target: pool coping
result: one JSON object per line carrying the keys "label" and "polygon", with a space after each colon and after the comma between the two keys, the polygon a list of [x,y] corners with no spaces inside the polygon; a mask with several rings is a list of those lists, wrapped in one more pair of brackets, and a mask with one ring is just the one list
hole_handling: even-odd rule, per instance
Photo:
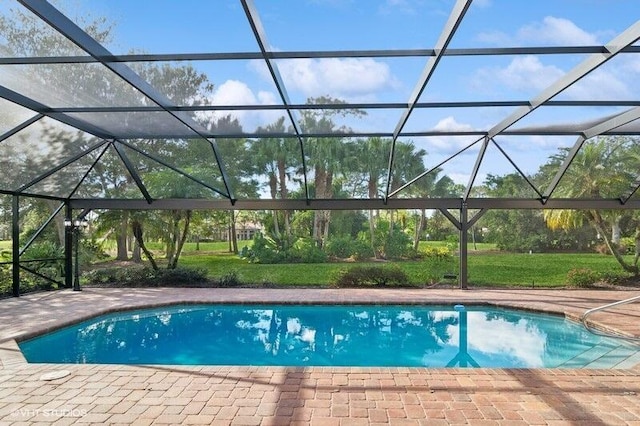
{"label": "pool coping", "polygon": [[[469,305],[483,302],[492,306],[527,310],[576,317],[591,307],[630,297],[631,291],[483,290],[428,289],[407,291],[400,289],[285,290],[241,289],[111,289],[87,288],[81,292],[61,291],[0,300],[0,393],[0,422],[80,424],[236,424],[270,426],[281,424],[317,425],[426,424],[582,424],[637,424],[640,420],[640,364],[624,369],[586,369],[564,368],[544,369],[387,367],[266,367],[244,366],[167,366],[104,364],[27,364],[19,350],[16,339],[112,311],[185,303],[299,303],[448,304],[463,303]],[[640,306],[630,305],[622,316],[619,309],[594,317],[599,324],[628,335],[639,332],[635,318],[640,317]],[[45,382],[43,376],[62,371],[70,373],[67,377]]]}
{"label": "pool coping", "polygon": [[[556,303],[528,305],[526,300],[518,301],[504,301],[488,300],[488,295],[497,295],[505,291],[525,293],[523,289],[464,289],[449,289],[443,290],[423,289],[293,289],[219,288],[212,289],[160,287],[137,289],[111,289],[99,287],[87,287],[79,292],[65,290],[25,295],[15,299],[0,300],[0,306],[6,301],[20,301],[38,299],[46,299],[50,296],[59,297],[81,298],[88,294],[100,296],[116,293],[126,296],[130,294],[134,296],[140,293],[171,294],[171,299],[153,300],[147,297],[112,305],[98,306],[89,311],[82,311],[68,317],[60,316],[53,322],[32,324],[25,329],[5,337],[0,331],[0,365],[14,365],[18,363],[27,363],[19,349],[17,343],[103,315],[119,312],[168,306],[206,304],[242,304],[247,305],[268,304],[291,305],[416,305],[446,306],[459,303],[468,306],[486,306],[496,308],[505,308],[560,316],[580,324],[581,313],[573,309],[563,308]],[[598,320],[588,319],[588,325],[594,329],[620,337],[636,337],[633,333],[608,324],[604,315]],[[564,290],[527,290],[527,295],[532,293],[550,295]],[[243,297],[242,292],[261,295],[260,299]],[[573,290],[565,290],[572,294],[581,295],[587,291]],[[614,294],[626,295],[631,290],[613,291]],[[601,289],[590,292],[600,296],[604,294]],[[303,293],[308,297],[299,297]],[[407,294],[415,298],[406,298]],[[285,293],[289,297],[281,297]],[[17,347],[19,354],[15,352]]]}

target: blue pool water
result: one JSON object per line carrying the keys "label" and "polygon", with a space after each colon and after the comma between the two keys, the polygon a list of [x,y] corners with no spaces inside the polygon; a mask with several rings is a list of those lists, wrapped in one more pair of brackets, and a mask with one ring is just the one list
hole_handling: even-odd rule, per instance
{"label": "blue pool water", "polygon": [[486,307],[389,305],[183,305],[105,315],[19,344],[28,362],[211,365],[345,366],[499,367],[540,367],[601,368],[628,367],[638,362],[638,347],[625,341],[593,335],[577,324],[560,317]]}

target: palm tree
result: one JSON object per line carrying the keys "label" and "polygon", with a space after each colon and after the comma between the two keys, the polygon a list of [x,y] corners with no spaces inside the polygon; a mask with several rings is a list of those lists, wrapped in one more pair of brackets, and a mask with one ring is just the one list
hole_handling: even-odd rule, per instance
{"label": "palm tree", "polygon": [[[621,139],[600,137],[592,141],[585,143],[568,168],[554,195],[565,198],[617,198],[631,187],[633,180],[629,171],[629,158],[627,154],[627,140]],[[620,264],[624,270],[637,275],[639,271],[637,265],[628,264],[620,253],[616,242],[609,236],[608,229],[614,228],[619,221],[621,213],[617,211],[579,210],[545,210],[543,214],[547,225],[552,229],[569,229],[581,226],[585,220],[589,223],[603,240],[609,250]]]}
{"label": "palm tree", "polygon": [[[294,139],[286,138],[277,138],[273,137],[254,141],[252,145],[257,155],[258,170],[268,176],[270,195],[272,199],[285,199],[289,198],[289,192],[287,184],[289,179],[290,171],[298,166],[300,162],[300,151]],[[257,132],[272,133],[285,133],[285,117],[280,117],[277,121],[266,126],[266,128],[259,128]],[[283,241],[287,241],[291,238],[290,217],[290,211],[283,211],[284,235]],[[276,237],[280,239],[281,235],[277,211],[273,211],[274,232]]]}
{"label": "palm tree", "polygon": [[[379,186],[387,171],[387,161],[391,144],[391,140],[377,137],[372,137],[365,140],[358,140],[355,145],[357,170],[362,174],[367,186],[367,197],[371,199],[379,198]],[[369,210],[369,226],[371,247],[376,257],[379,255],[376,251],[375,232],[376,224],[374,210]]]}
{"label": "palm tree", "polygon": [[[309,164],[313,169],[313,173],[315,193],[315,198],[333,198],[333,183],[335,175],[342,171],[340,167],[344,165],[343,160],[347,153],[348,138],[336,137],[315,137],[306,139],[305,144],[306,153],[309,159]],[[314,132],[328,134],[336,131],[349,132],[349,128],[345,126],[337,127],[333,119],[336,115],[349,116],[360,116],[367,113],[356,109],[346,110],[328,109],[324,110],[310,109],[301,111],[301,126],[305,132]],[[313,238],[321,248],[328,237],[331,211],[325,210],[315,210],[314,217]],[[343,104],[346,102],[328,97],[307,99],[307,104]]]}

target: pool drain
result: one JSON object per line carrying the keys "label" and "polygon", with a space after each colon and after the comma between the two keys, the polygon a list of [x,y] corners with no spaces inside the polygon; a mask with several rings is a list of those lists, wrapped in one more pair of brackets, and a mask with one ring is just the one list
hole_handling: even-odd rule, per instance
{"label": "pool drain", "polygon": [[43,374],[40,378],[40,380],[46,381],[50,381],[63,378],[71,374],[70,371],[66,370],[60,370],[58,371],[54,371]]}

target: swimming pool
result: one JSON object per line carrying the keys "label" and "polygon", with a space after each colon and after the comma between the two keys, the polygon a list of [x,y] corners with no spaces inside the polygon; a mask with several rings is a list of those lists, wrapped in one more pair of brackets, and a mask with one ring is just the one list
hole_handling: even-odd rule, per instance
{"label": "swimming pool", "polygon": [[521,311],[482,307],[401,305],[179,305],[105,315],[20,343],[20,347],[28,362],[204,365],[349,366],[467,367],[570,368],[604,368],[627,367],[639,362],[638,347],[625,341],[591,334],[581,326],[562,317]]}

